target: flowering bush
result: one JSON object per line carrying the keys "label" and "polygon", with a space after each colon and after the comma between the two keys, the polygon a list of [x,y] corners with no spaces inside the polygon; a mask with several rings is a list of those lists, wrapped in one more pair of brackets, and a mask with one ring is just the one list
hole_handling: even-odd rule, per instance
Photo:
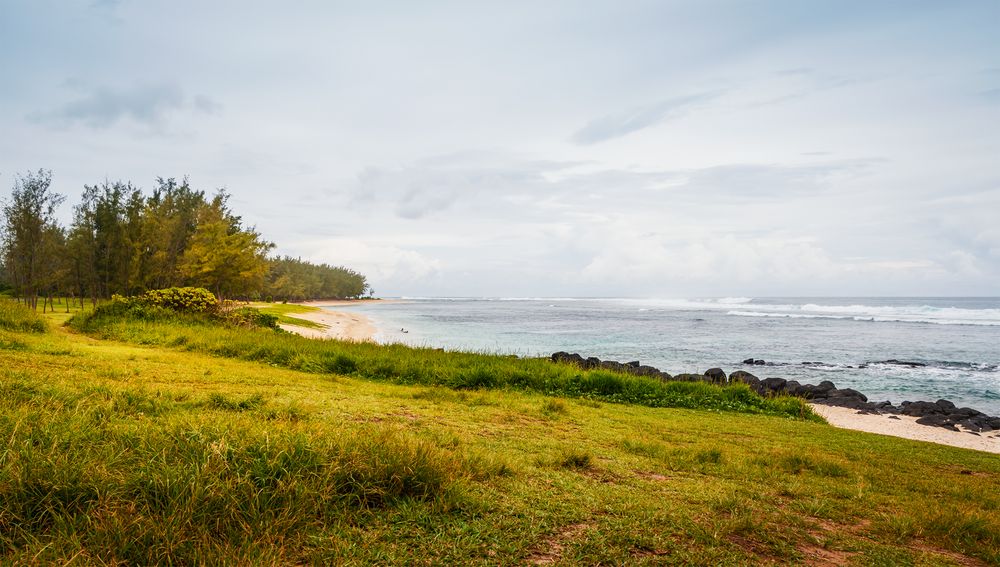
{"label": "flowering bush", "polygon": [[278,317],[262,313],[242,302],[228,300],[220,302],[211,292],[203,288],[183,287],[175,287],[157,290],[151,290],[136,296],[113,295],[111,303],[100,306],[96,313],[141,320],[156,320],[176,318],[180,314],[194,315],[196,319],[206,319],[226,325],[249,328],[265,328],[278,329]]}
{"label": "flowering bush", "polygon": [[171,309],[175,311],[198,313],[213,312],[217,309],[219,302],[213,293],[204,288],[186,287],[174,287],[156,290],[150,290],[139,296],[138,300],[149,305]]}

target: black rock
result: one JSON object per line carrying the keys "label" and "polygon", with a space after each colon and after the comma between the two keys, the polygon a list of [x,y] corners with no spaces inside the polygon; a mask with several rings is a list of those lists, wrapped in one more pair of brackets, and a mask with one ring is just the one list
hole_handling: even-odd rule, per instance
{"label": "black rock", "polygon": [[743,364],[748,365],[752,365],[755,363],[755,359],[753,358],[750,358],[743,360]]}
{"label": "black rock", "polygon": [[725,372],[720,368],[711,368],[704,373],[704,376],[709,379],[712,383],[719,384],[726,384],[728,380]]}
{"label": "black rock", "polygon": [[554,362],[563,363],[574,364],[582,366],[584,362],[583,357],[575,353],[572,354],[560,351],[553,354],[551,358]]}
{"label": "black rock", "polygon": [[625,363],[624,362],[625,366],[635,367],[639,367],[640,365],[640,361],[631,361]]}
{"label": "black rock", "polygon": [[637,376],[654,376],[659,377],[660,371],[656,368],[649,366],[643,365],[639,366],[631,369],[630,373]]}
{"label": "black rock", "polygon": [[675,381],[685,381],[694,382],[701,381],[704,379],[703,375],[688,373],[683,373],[672,376]]}
{"label": "black rock", "polygon": [[919,362],[896,360],[898,359],[888,359],[879,363],[883,364],[896,365],[900,366],[915,367],[926,367],[927,364]]}
{"label": "black rock", "polygon": [[863,394],[855,390],[848,388],[842,389],[833,389],[828,392],[828,399],[852,399],[859,400],[863,402],[867,402],[867,397]]}
{"label": "black rock", "polygon": [[596,357],[589,357],[584,361],[583,366],[586,369],[592,369],[599,368],[601,364],[601,360]]}
{"label": "black rock", "polygon": [[760,383],[760,379],[750,373],[739,370],[732,373],[729,377],[730,383],[744,383],[756,390],[756,388]]}
{"label": "black rock", "polygon": [[761,380],[760,385],[763,391],[775,394],[783,392],[787,382],[785,379],[772,377]]}
{"label": "black rock", "polygon": [[954,403],[948,400],[944,399],[939,399],[934,403],[941,409],[946,411],[956,409],[956,407]]}
{"label": "black rock", "polygon": [[621,363],[616,361],[612,361],[602,361],[600,365],[601,369],[617,372],[625,372],[626,367]]}
{"label": "black rock", "polygon": [[948,417],[941,415],[930,415],[918,418],[915,422],[922,425],[937,427],[943,426],[944,424],[949,423]]}
{"label": "black rock", "polygon": [[918,401],[916,402],[904,402],[901,406],[900,412],[905,415],[919,417],[935,415],[943,415],[943,411],[936,403],[923,401]]}

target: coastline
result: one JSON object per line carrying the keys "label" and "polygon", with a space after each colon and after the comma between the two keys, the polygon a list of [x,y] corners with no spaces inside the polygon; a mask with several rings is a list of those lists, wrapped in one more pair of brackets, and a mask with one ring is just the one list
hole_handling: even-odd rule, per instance
{"label": "coastline", "polygon": [[378,329],[371,319],[362,314],[351,312],[326,309],[324,307],[352,305],[373,302],[378,302],[383,300],[334,300],[332,301],[318,301],[298,303],[304,306],[318,308],[314,311],[294,314],[296,318],[313,322],[322,325],[322,328],[311,328],[288,324],[279,324],[282,329],[311,339],[329,339],[359,342],[373,342]]}
{"label": "coastline", "polygon": [[[890,436],[1000,454],[1000,431],[986,431],[979,434],[963,430],[958,431],[916,423],[917,417],[893,414],[863,413],[855,409],[819,404],[809,404],[812,409],[834,427]],[[282,329],[310,338],[374,342],[379,341],[380,330],[370,318],[363,314],[352,311],[338,311],[331,308],[370,304],[406,302],[398,299],[383,300],[377,299],[361,300],[325,300],[302,302],[296,304],[317,309],[306,313],[296,313],[296,317],[324,325],[320,329],[281,324]]]}
{"label": "coastline", "polygon": [[390,304],[403,302],[403,300],[395,299],[333,299],[331,300],[315,300],[299,302],[290,302],[292,303],[308,307],[332,307],[356,305],[375,304]]}
{"label": "coastline", "polygon": [[987,452],[1000,454],[1000,435],[996,431],[979,434],[923,425],[916,423],[917,417],[902,415],[858,413],[858,410],[812,403],[810,405],[813,411],[825,418],[830,425],[835,427],[903,438]]}

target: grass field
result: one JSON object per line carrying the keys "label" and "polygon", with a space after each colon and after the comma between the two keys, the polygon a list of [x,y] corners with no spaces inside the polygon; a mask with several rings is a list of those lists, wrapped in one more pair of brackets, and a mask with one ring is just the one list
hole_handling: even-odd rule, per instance
{"label": "grass field", "polygon": [[[728,411],[658,407],[552,395],[521,382],[449,383],[481,355],[406,353],[383,347],[337,351],[355,362],[335,372],[308,364],[331,352],[294,339],[250,360],[241,342],[228,352],[216,352],[221,341],[238,339],[227,331],[183,323],[102,323],[83,333],[64,326],[61,314],[49,315],[44,332],[24,331],[0,310],[0,556],[5,563],[449,564],[786,564],[971,565],[1000,563],[1000,461],[995,455],[837,429],[809,419]],[[513,368],[558,379],[566,369],[543,361],[517,361],[496,357],[479,372],[514,376]],[[407,376],[373,375],[366,368],[402,371],[427,363],[434,372]],[[718,394],[695,399],[710,405],[726,398]]]}
{"label": "grass field", "polygon": [[294,316],[297,314],[301,314],[320,310],[318,308],[296,304],[280,303],[263,303],[255,302],[250,305],[264,313],[276,316],[280,324],[292,325],[314,329],[324,329],[326,325],[310,320]]}

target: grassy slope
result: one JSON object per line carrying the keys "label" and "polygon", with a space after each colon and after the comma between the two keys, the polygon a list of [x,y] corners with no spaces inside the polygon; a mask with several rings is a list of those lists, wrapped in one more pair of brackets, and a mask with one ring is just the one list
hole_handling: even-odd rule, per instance
{"label": "grassy slope", "polygon": [[822,424],[776,417],[575,401],[513,391],[463,391],[357,380],[199,354],[92,339],[57,328],[46,334],[0,332],[0,414],[0,436],[7,441],[0,457],[0,552],[7,561],[178,561],[395,563],[399,562],[512,564],[527,561],[729,564],[820,560],[891,564],[938,564],[976,559],[1000,563],[1000,499],[996,493],[1000,462],[994,455],[836,429]]}
{"label": "grassy slope", "polygon": [[261,303],[252,303],[251,305],[264,313],[276,316],[280,324],[284,324],[297,326],[314,329],[323,329],[327,327],[321,323],[293,316],[297,314],[319,311],[318,307],[307,306],[295,304]]}

